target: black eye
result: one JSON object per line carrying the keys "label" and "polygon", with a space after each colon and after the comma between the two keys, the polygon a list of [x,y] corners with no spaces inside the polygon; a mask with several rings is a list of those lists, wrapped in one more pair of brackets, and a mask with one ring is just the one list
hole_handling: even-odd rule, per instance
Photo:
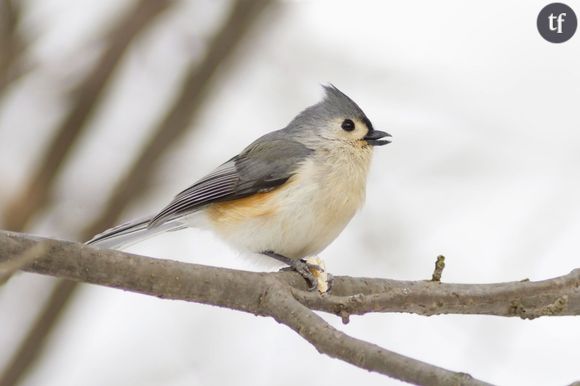
{"label": "black eye", "polygon": [[342,129],[349,132],[354,130],[355,129],[355,125],[353,121],[350,119],[345,119],[342,123],[341,128],[342,126]]}

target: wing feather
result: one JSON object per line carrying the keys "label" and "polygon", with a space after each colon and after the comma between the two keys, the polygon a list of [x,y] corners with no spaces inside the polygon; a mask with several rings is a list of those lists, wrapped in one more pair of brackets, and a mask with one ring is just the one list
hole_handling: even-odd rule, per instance
{"label": "wing feather", "polygon": [[149,222],[148,227],[152,228],[190,214],[212,203],[242,198],[257,193],[271,190],[281,185],[290,178],[308,155],[314,152],[299,142],[286,139],[280,130],[263,136],[245,149],[242,153],[225,163],[180,193],[162,210]]}

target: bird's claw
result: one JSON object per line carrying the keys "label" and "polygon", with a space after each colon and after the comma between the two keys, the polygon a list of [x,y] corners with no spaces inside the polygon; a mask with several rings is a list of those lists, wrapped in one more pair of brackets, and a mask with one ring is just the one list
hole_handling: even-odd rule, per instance
{"label": "bird's claw", "polygon": [[302,259],[292,259],[270,250],[267,250],[260,253],[273,258],[288,265],[288,267],[284,267],[279,271],[296,271],[308,282],[310,291],[318,289],[322,293],[328,292],[332,284],[332,276],[325,271],[325,265],[323,260],[315,256]]}
{"label": "bird's claw", "polygon": [[329,291],[332,285],[333,276],[327,273],[326,273],[324,268],[319,264],[311,263],[303,259],[289,261],[289,266],[281,269],[280,271],[296,271],[308,282],[308,291],[313,291],[318,289],[321,293],[325,293]]}
{"label": "bird's claw", "polygon": [[318,288],[318,280],[312,271],[314,270],[319,271],[323,271],[319,265],[309,263],[302,259],[291,261],[289,266],[283,268],[279,271],[295,271],[301,275],[308,283],[309,287],[308,290],[312,291]]}

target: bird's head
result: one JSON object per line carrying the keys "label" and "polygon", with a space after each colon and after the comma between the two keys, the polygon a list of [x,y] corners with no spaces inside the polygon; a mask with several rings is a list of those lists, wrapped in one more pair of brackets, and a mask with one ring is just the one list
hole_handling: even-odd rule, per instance
{"label": "bird's head", "polygon": [[324,99],[318,103],[304,110],[288,125],[287,129],[293,132],[307,142],[322,142],[346,144],[364,148],[386,145],[392,141],[383,138],[392,136],[384,131],[375,130],[370,120],[356,103],[333,85],[324,86],[325,95]]}

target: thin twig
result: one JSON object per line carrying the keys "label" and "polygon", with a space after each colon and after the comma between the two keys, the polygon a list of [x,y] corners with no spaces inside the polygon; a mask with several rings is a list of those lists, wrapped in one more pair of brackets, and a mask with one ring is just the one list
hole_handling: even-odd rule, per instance
{"label": "thin twig", "polygon": [[443,255],[439,255],[436,260],[434,272],[433,272],[431,281],[438,282],[442,281],[441,280],[442,274],[445,267],[445,258]]}

